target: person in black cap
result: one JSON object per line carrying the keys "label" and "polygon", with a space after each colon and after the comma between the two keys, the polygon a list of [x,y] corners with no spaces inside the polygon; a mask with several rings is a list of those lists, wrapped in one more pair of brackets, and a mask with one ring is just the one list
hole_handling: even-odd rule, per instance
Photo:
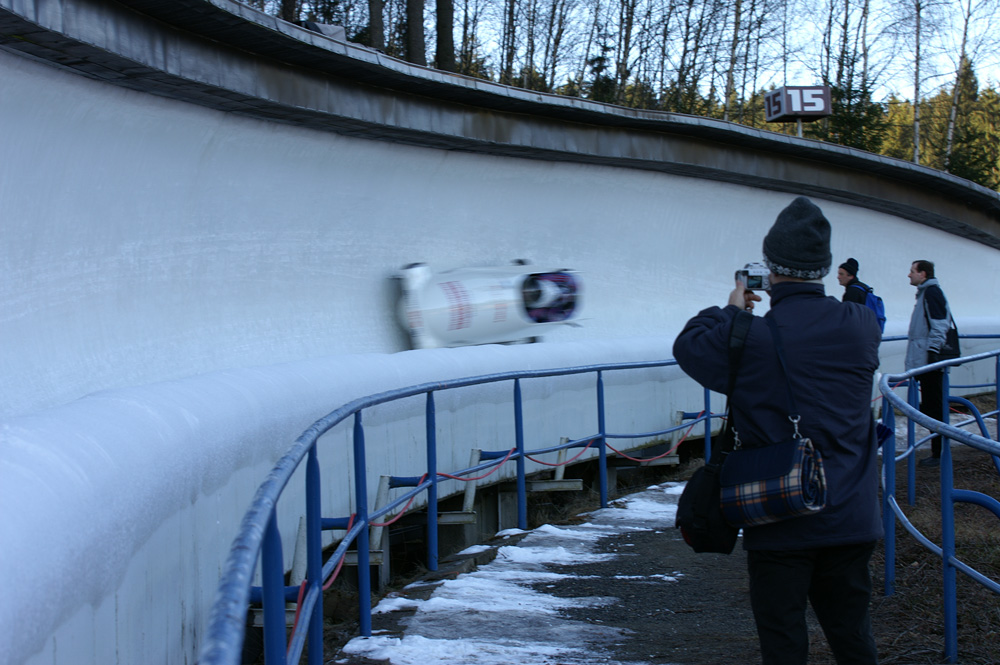
{"label": "person in black cap", "polygon": [[[825,294],[822,279],[831,268],[830,224],[816,204],[801,196],[781,211],[762,243],[764,260],[769,269],[771,310],[764,316],[775,324],[781,340],[787,375],[781,368],[770,326],[757,317],[752,318],[729,402],[729,416],[743,446],[754,447],[787,440],[794,434],[788,390],[793,390],[800,434],[809,437],[822,454],[827,486],[826,506],[816,513],[743,529],[743,545],[747,553],[750,594],[764,665],[805,665],[810,651],[805,607],[811,603],[838,664],[876,665],[877,651],[871,630],[869,608],[872,585],[868,565],[878,539],[883,535],[878,499],[878,470],[875,425],[869,403],[881,336],[872,309],[847,304]],[[729,392],[729,337],[736,316],[761,298],[738,282],[725,307],[708,307],[689,320],[672,347],[677,363],[690,376],[710,390],[725,394]]]}
{"label": "person in black cap", "polygon": [[859,264],[855,258],[849,258],[839,266],[837,276],[838,283],[846,289],[842,297],[842,302],[853,302],[861,304],[865,304],[867,291],[872,290],[869,286],[858,279],[857,274],[859,270]]}

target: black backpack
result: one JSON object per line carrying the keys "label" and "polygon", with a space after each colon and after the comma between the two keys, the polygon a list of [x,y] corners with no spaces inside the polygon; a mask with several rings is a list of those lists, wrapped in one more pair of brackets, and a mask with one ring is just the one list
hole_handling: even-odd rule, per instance
{"label": "black backpack", "polygon": [[[680,529],[685,542],[697,553],[717,553],[730,554],[734,549],[739,529],[729,525],[722,516],[719,476],[723,462],[733,446],[733,436],[728,420],[719,442],[714,448],[710,460],[702,467],[696,470],[692,477],[687,483],[678,503],[675,527]],[[753,317],[750,313],[740,311],[733,322],[729,346],[730,370],[728,395],[732,394],[738,367]]]}

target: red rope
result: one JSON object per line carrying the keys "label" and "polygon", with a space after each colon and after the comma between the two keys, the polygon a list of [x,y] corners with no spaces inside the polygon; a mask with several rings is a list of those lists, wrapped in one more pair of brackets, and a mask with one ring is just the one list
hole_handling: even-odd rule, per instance
{"label": "red rope", "polygon": [[[370,526],[375,527],[384,527],[389,526],[399,520],[403,516],[413,503],[417,495],[413,495],[407,503],[397,515],[389,521],[381,523],[377,523],[369,522]],[[417,484],[422,483],[427,476],[427,474],[423,474],[420,478]]]}
{"label": "red rope", "polygon": [[539,460],[529,455],[525,456],[530,460],[543,465],[557,467],[567,465],[576,460],[594,443],[595,439],[591,439],[583,448],[579,453],[572,458],[561,463],[550,463]]}
{"label": "red rope", "polygon": [[[343,555],[342,555],[328,581],[323,585],[322,590],[325,591],[329,588],[337,577],[342,567],[344,560],[346,557],[346,549]],[[349,532],[353,525],[356,514],[351,514],[346,530]]]}
{"label": "red rope", "polygon": [[673,454],[677,449],[686,439],[697,424],[697,418],[699,418],[705,413],[703,409],[696,417],[696,421],[688,429],[676,444],[666,452],[658,456],[650,458],[638,458],[632,457],[614,448],[609,444],[606,443],[607,447],[620,456],[632,461],[639,462],[647,462],[656,460]]}
{"label": "red rope", "polygon": [[438,473],[438,475],[447,478],[467,482],[479,480],[488,477],[497,471],[512,455],[516,451],[516,447],[511,449],[503,459],[496,463],[493,469],[484,475],[470,478],[457,476],[445,473]]}
{"label": "red rope", "polygon": [[293,623],[293,625],[288,644],[286,648],[286,658],[290,651],[297,627],[300,614],[301,606],[304,593],[308,580],[304,579],[299,588],[296,604],[296,611]]}

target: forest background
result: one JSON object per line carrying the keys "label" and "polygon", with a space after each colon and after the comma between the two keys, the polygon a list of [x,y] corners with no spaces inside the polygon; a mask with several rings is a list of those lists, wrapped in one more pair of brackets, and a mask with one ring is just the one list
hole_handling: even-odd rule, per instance
{"label": "forest background", "polygon": [[766,91],[786,85],[830,85],[833,115],[803,127],[803,137],[841,144],[939,169],[1000,192],[1000,0],[433,0],[242,0],[247,4],[300,25],[308,21],[343,26],[349,40],[417,64],[532,90],[630,107],[704,116],[789,134],[798,132],[794,123],[765,123],[763,101]]}

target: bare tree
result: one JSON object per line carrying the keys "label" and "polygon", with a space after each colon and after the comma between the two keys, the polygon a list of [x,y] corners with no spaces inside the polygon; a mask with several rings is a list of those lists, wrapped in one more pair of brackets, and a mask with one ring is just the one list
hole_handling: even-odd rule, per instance
{"label": "bare tree", "polygon": [[456,71],[454,32],[454,9],[453,0],[436,0],[436,42],[435,65],[438,69],[450,72]]}
{"label": "bare tree", "polygon": [[[978,52],[984,49],[995,51],[997,44],[996,32],[989,26],[997,16],[998,3],[994,0],[977,1],[971,0],[955,0],[960,13],[960,21],[961,27],[958,53],[948,121],[943,170],[948,171],[954,144],[954,137],[961,95],[963,70],[974,65],[973,58]],[[970,45],[971,31],[977,22],[985,25],[986,30],[980,30]]]}
{"label": "bare tree", "polygon": [[735,75],[738,58],[741,31],[742,7],[742,0],[734,0],[732,12],[732,35],[729,48],[729,56],[724,89],[723,110],[723,120],[729,121],[730,107],[734,100],[735,88]]}
{"label": "bare tree", "polygon": [[279,17],[283,20],[290,22],[296,22],[299,18],[299,4],[298,0],[280,0],[280,4]]}
{"label": "bare tree", "polygon": [[424,0],[406,0],[406,60],[412,63],[420,65],[426,65],[424,23]]}
{"label": "bare tree", "polygon": [[699,104],[700,88],[706,71],[711,71],[715,66],[715,55],[724,33],[719,20],[726,4],[719,0],[683,0],[679,15],[679,53],[676,57],[675,76],[670,97],[671,110],[687,113],[697,113]]}
{"label": "bare tree", "polygon": [[524,63],[521,69],[521,88],[537,88],[535,62],[538,39],[540,9],[538,0],[522,0],[522,11],[524,46]]}
{"label": "bare tree", "polygon": [[914,37],[915,41],[914,64],[914,109],[913,132],[913,162],[919,164],[920,160],[920,118],[921,96],[921,72],[924,12],[925,6],[923,0],[911,0],[914,14]]}
{"label": "bare tree", "polygon": [[908,0],[896,6],[899,13],[895,26],[896,30],[901,32],[912,45],[912,67],[913,107],[912,158],[915,163],[921,163],[921,106],[925,92],[924,83],[932,77],[933,71],[928,55],[933,51],[928,37],[941,30],[938,14],[940,0]]}
{"label": "bare tree", "polygon": [[615,65],[616,99],[617,103],[622,103],[629,78],[631,74],[630,58],[633,47],[633,31],[638,0],[618,0],[618,34],[619,38],[616,44]]}
{"label": "bare tree", "polygon": [[368,0],[369,20],[369,45],[374,48],[384,52],[385,49],[385,32],[383,16],[384,0]]}
{"label": "bare tree", "polygon": [[499,79],[501,83],[510,84],[513,79],[514,62],[517,49],[517,38],[518,0],[504,0],[504,9],[502,23],[502,34],[500,48],[501,65]]}
{"label": "bare tree", "polygon": [[482,18],[479,0],[468,0],[463,0],[462,9],[461,38],[458,56],[457,69],[461,73],[474,76],[482,74],[478,71],[480,58],[479,53],[480,44],[479,29]]}
{"label": "bare tree", "polygon": [[575,79],[577,88],[582,89],[585,78],[588,65],[592,60],[595,44],[602,29],[602,13],[603,7],[600,0],[592,0],[592,4],[587,7],[591,13],[591,19],[588,23],[588,30],[584,48],[580,58]]}
{"label": "bare tree", "polygon": [[570,13],[575,5],[571,0],[551,0],[546,23],[542,70],[550,90],[554,90],[556,86],[556,76],[563,58],[563,51],[568,35]]}

